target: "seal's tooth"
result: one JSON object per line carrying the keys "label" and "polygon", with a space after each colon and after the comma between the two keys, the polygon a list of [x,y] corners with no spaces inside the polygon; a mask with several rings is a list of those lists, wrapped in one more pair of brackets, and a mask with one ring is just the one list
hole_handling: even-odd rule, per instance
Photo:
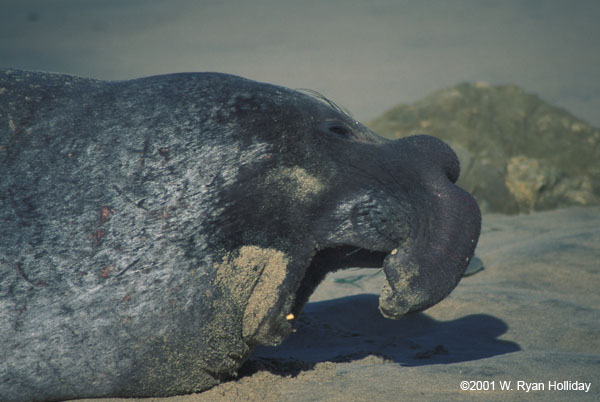
{"label": "seal's tooth", "polygon": [[293,313],[291,313],[286,316],[286,320],[289,321],[293,320],[295,317]]}

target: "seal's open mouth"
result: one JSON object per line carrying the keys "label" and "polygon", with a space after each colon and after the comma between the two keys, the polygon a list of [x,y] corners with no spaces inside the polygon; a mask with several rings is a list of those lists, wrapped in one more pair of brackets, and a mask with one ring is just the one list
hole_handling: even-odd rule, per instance
{"label": "seal's open mouth", "polygon": [[323,249],[316,252],[297,291],[294,305],[292,309],[292,313],[297,316],[315,289],[328,273],[347,268],[382,268],[384,264],[385,259],[390,253],[378,251],[373,251],[355,246],[345,245]]}

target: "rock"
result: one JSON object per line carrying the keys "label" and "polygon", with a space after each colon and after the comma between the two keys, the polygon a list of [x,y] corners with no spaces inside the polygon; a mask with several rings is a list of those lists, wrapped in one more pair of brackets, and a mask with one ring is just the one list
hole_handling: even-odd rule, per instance
{"label": "rock", "polygon": [[600,130],[575,117],[565,110],[555,107],[514,85],[493,86],[482,83],[464,83],[455,87],[436,92],[410,105],[399,105],[370,122],[369,127],[388,138],[399,138],[418,133],[426,133],[443,139],[452,146],[461,161],[462,173],[458,184],[475,196],[483,212],[519,213],[577,205],[599,205],[600,198]]}

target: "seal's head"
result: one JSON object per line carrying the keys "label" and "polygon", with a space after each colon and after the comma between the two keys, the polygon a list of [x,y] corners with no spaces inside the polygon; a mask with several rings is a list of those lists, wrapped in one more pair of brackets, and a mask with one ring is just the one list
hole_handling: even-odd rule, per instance
{"label": "seal's head", "polygon": [[474,253],[480,230],[480,211],[473,197],[455,185],[459,175],[459,163],[455,154],[445,143],[431,136],[419,135],[393,141],[382,138],[357,122],[326,99],[277,87],[243,81],[227,96],[231,109],[226,118],[241,145],[255,153],[252,161],[242,164],[236,180],[224,197],[219,248],[232,251],[252,245],[262,250],[277,250],[285,256],[285,273],[269,291],[271,303],[261,304],[260,323],[253,324],[247,340],[267,344],[278,343],[290,328],[284,317],[297,316],[312,292],[327,273],[346,267],[383,267],[387,281],[380,295],[380,310],[385,317],[394,318],[425,309],[440,301],[455,288]]}

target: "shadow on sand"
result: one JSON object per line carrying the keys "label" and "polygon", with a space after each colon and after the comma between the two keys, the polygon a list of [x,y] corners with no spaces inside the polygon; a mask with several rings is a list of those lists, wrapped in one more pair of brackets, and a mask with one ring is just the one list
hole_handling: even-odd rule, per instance
{"label": "shadow on sand", "polygon": [[301,371],[310,370],[318,362],[351,362],[372,355],[379,356],[403,366],[417,366],[437,364],[446,364],[483,359],[521,350],[519,345],[513,342],[497,339],[509,329],[503,321],[490,315],[480,314],[466,316],[450,321],[438,321],[423,313],[417,313],[396,321],[383,318],[378,310],[378,296],[371,294],[365,294],[307,304],[296,325],[297,331],[277,347],[259,347],[240,371],[240,375],[248,375],[260,370],[267,370],[275,374],[296,376]]}

